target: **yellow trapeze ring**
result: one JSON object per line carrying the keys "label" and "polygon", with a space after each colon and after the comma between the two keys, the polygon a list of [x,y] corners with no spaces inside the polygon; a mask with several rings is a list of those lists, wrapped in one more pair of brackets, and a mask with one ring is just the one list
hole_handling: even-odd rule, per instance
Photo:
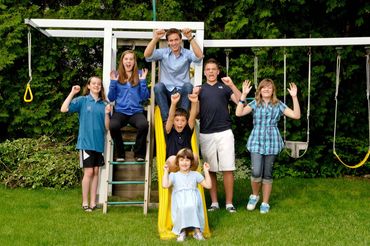
{"label": "yellow trapeze ring", "polygon": [[[31,102],[33,100],[33,96],[32,91],[30,85],[30,83],[27,83],[26,92],[25,90],[24,97],[24,101],[27,102]],[[27,98],[27,94],[29,94],[29,98]]]}

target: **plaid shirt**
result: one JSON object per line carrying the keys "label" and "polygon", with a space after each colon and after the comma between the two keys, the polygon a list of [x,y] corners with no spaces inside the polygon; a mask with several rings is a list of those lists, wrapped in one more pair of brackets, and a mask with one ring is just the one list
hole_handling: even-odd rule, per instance
{"label": "plaid shirt", "polygon": [[254,100],[248,104],[252,109],[253,117],[253,128],[248,140],[246,147],[251,152],[258,153],[264,155],[276,155],[283,149],[284,143],[280,134],[279,130],[277,126],[279,120],[287,106],[283,102],[279,101],[277,105],[268,104],[267,106],[259,105],[258,106],[255,100]]}

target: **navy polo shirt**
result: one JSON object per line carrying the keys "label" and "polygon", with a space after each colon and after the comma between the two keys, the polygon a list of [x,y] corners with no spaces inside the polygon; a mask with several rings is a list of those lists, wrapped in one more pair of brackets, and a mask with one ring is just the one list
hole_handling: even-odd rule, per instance
{"label": "navy polo shirt", "polygon": [[200,133],[207,133],[205,134],[220,132],[231,129],[231,121],[228,106],[230,98],[233,93],[229,87],[223,83],[218,82],[213,85],[206,83],[202,85],[199,96],[200,108]]}

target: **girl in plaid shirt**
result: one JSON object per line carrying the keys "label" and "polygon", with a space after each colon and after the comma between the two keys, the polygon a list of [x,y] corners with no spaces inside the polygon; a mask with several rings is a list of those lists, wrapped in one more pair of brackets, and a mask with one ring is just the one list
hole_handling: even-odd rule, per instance
{"label": "girl in plaid shirt", "polygon": [[288,89],[293,101],[293,109],[289,108],[284,103],[277,99],[275,86],[273,80],[269,79],[263,79],[259,84],[257,89],[255,99],[251,102],[245,105],[245,100],[252,87],[250,81],[244,81],[240,100],[236,109],[236,116],[240,117],[253,112],[253,128],[247,143],[247,149],[251,152],[252,171],[251,184],[253,194],[250,195],[247,210],[254,210],[259,200],[259,192],[262,186],[263,201],[260,207],[260,212],[264,214],[269,211],[269,199],[272,188],[272,169],[273,163],[276,157],[283,148],[284,144],[277,125],[281,116],[284,115],[293,119],[299,119],[301,115],[300,108],[297,96],[297,87],[294,83],[290,83],[290,88]]}

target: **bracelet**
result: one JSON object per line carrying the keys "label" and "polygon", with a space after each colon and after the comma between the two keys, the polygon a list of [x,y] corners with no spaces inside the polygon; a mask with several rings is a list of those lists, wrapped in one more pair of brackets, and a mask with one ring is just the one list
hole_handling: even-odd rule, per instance
{"label": "bracelet", "polygon": [[239,103],[244,104],[245,104],[245,100],[239,100]]}
{"label": "bracelet", "polygon": [[190,42],[194,39],[195,35],[193,35],[188,41]]}

